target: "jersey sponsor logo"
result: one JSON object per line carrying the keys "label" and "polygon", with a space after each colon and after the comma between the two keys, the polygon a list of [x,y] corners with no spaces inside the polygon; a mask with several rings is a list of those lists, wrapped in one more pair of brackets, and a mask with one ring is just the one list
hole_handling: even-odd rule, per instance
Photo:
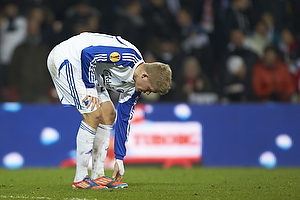
{"label": "jersey sponsor logo", "polygon": [[112,52],[110,55],[110,57],[109,57],[112,62],[118,62],[120,59],[120,54],[116,52]]}

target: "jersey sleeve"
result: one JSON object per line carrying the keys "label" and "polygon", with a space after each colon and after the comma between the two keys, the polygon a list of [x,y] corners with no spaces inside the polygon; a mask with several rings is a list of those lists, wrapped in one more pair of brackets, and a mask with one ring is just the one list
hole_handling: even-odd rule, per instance
{"label": "jersey sleeve", "polygon": [[126,155],[126,146],[125,146],[130,130],[130,122],[133,116],[134,112],[134,108],[141,93],[140,92],[136,92],[126,101],[119,101],[117,109],[117,119],[115,125],[115,133],[114,148],[115,158],[118,159],[123,160],[125,155]]}
{"label": "jersey sleeve", "polygon": [[92,88],[96,86],[97,81],[95,72],[96,64],[102,62],[109,63],[113,63],[114,65],[133,68],[144,62],[142,57],[140,53],[136,48],[132,47],[127,47],[124,43],[124,47],[106,46],[99,45],[97,46],[90,46],[83,49],[81,53],[82,78],[85,84],[86,88]]}

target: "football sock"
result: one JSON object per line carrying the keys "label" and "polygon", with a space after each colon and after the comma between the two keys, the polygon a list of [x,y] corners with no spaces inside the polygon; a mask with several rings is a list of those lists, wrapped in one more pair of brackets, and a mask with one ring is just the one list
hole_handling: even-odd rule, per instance
{"label": "football sock", "polygon": [[82,121],[79,128],[77,136],[77,148],[76,167],[76,172],[74,180],[74,182],[82,181],[84,177],[88,176],[88,167],[89,161],[93,146],[93,142],[95,137],[96,130],[91,127]]}
{"label": "football sock", "polygon": [[104,165],[109,145],[112,126],[99,124],[94,141],[93,147],[92,160],[93,161],[91,174],[91,178],[94,179],[98,178],[105,175],[104,170]]}

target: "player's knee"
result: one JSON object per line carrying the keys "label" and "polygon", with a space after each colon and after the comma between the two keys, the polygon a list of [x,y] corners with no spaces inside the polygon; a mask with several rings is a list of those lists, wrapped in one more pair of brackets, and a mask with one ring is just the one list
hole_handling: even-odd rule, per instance
{"label": "player's knee", "polygon": [[114,122],[116,118],[116,112],[113,108],[113,110],[111,110],[105,114],[105,121],[106,125],[112,125]]}
{"label": "player's knee", "polygon": [[96,120],[94,121],[101,122],[103,121],[103,117],[102,113],[94,113],[96,114],[92,117]]}
{"label": "player's knee", "polygon": [[81,115],[83,116],[85,122],[89,125],[94,128],[96,127],[97,129],[98,124],[102,122],[103,121],[103,117],[101,111],[101,109],[97,109],[97,110],[91,113],[86,113]]}
{"label": "player's knee", "polygon": [[113,102],[108,101],[101,104],[102,111],[103,123],[105,125],[113,125],[114,122],[116,117],[116,112],[113,104],[111,103]]}

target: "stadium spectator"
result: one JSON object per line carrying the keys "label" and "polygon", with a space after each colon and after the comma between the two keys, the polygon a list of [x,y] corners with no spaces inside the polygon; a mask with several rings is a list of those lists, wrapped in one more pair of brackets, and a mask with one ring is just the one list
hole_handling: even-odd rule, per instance
{"label": "stadium spectator", "polygon": [[179,80],[177,80],[176,84],[178,85],[177,92],[177,100],[182,101],[187,101],[189,100],[189,96],[194,93],[206,93],[213,92],[213,89],[211,81],[209,80],[207,76],[203,71],[199,62],[196,57],[190,56],[185,59],[182,65],[182,75]]}
{"label": "stadium spectator", "polygon": [[225,24],[225,27],[228,32],[233,29],[239,28],[240,29],[246,34],[251,32],[250,20],[247,14],[246,13],[247,9],[249,9],[249,0],[232,0],[231,5],[228,9],[227,8],[226,15],[224,20]]}
{"label": "stadium spectator", "polygon": [[252,81],[254,92],[259,101],[275,101],[288,102],[295,91],[291,76],[285,63],[280,60],[277,55],[276,49],[272,46],[268,46],[265,50],[263,58],[257,63],[253,69],[253,77]]}
{"label": "stadium spectator", "polygon": [[297,97],[292,100],[295,102],[300,102],[300,58],[299,58],[294,61],[294,62],[289,65],[289,70],[292,76],[294,86],[296,89],[296,91],[298,94],[294,96]]}
{"label": "stadium spectator", "polygon": [[291,0],[252,0],[253,8],[253,12],[254,20],[257,21],[261,18],[260,17],[263,13],[268,12],[272,14],[275,20],[275,29],[279,31],[286,27],[292,27],[293,25],[294,20],[299,21],[300,20],[296,20],[297,18],[292,19],[292,12],[294,8],[292,8]]}
{"label": "stadium spectator", "polygon": [[[249,0],[224,0],[222,1],[213,1],[214,7],[214,13],[215,23],[214,32],[210,34],[211,42],[214,52],[215,59],[219,59],[222,55],[225,50],[226,52],[226,47],[230,39],[230,33],[232,29],[241,29],[246,35],[251,31],[250,20],[246,12],[249,8]],[[216,6],[216,2],[218,2]]]}
{"label": "stadium spectator", "polygon": [[183,49],[186,53],[190,53],[195,49],[200,49],[208,44],[209,44],[209,38],[205,31],[202,28],[200,24],[196,23],[194,23],[192,17],[191,12],[187,9],[183,9],[183,8],[179,10],[178,15],[178,23],[180,27],[181,31],[181,38],[182,44],[181,44]]}
{"label": "stadium spectator", "polygon": [[[188,10],[194,24],[200,25],[205,32],[209,37],[210,44],[214,54],[214,56],[219,56],[224,49],[222,45],[224,41],[222,28],[221,26],[223,23],[225,12],[229,6],[229,0],[218,1],[214,0],[181,0],[180,2],[181,8]],[[204,65],[204,62],[200,62]]]}
{"label": "stadium spectator", "polygon": [[[181,8],[189,8],[191,14],[194,22],[201,25],[204,31],[208,34],[210,34],[214,32],[216,23],[219,19],[219,11],[221,2],[220,1],[210,0],[181,0],[180,2]],[[224,8],[227,9],[227,8],[228,7]]]}
{"label": "stadium spectator", "polygon": [[244,63],[246,68],[245,71],[245,76],[243,80],[243,84],[245,85],[246,97],[240,100],[245,100],[245,98],[249,101],[253,100],[252,81],[252,72],[253,66],[257,63],[258,59],[258,58],[257,54],[248,49],[248,48],[245,43],[245,36],[242,30],[238,29],[235,29],[231,31],[230,36],[230,42],[228,45],[227,50],[226,52],[222,54],[221,58],[217,65],[218,65],[218,80],[216,84],[218,85],[218,93],[222,96],[220,97],[224,96],[224,85],[228,84],[228,76],[229,74],[227,65],[228,59],[232,56],[237,56],[241,57]]}
{"label": "stadium spectator", "polygon": [[287,28],[286,28],[281,31],[281,38],[280,42],[278,46],[280,51],[282,54],[282,58],[284,62],[288,65],[292,64],[294,62],[299,58],[300,58],[300,46],[298,42],[294,36],[291,30]]}
{"label": "stadium spectator", "polygon": [[13,53],[16,47],[25,40],[26,36],[26,32],[27,22],[26,17],[19,15],[19,9],[17,4],[11,3],[7,3],[3,8],[3,14],[2,19],[0,22],[0,101],[7,101],[9,94],[7,88],[8,84],[7,75],[8,65],[10,64]]}
{"label": "stadium spectator", "polygon": [[27,18],[32,18],[36,20],[40,21],[41,26],[41,30],[43,37],[44,42],[48,44],[50,48],[54,47],[56,45],[64,39],[62,32],[63,28],[63,24],[62,22],[65,16],[65,12],[69,6],[73,4],[77,1],[71,0],[63,0],[65,1],[57,0],[50,0],[52,1],[46,0],[17,0],[20,10],[20,12],[24,14]]}
{"label": "stadium spectator", "polygon": [[[282,58],[288,67],[293,79],[294,86],[299,94],[300,90],[300,47],[299,42],[295,37],[291,30],[286,28],[282,30],[281,35],[281,39],[279,45],[279,49],[281,53]],[[293,100],[296,101],[300,102],[300,97]]]}
{"label": "stadium spectator", "polygon": [[234,55],[232,55],[227,59],[226,66],[227,71],[226,69],[227,74],[223,76],[225,76],[223,85],[222,90],[222,94],[221,98],[222,102],[246,102],[248,101],[251,94],[251,91],[249,91],[249,85],[246,81],[246,70],[247,68],[244,61],[242,57]]}
{"label": "stadium spectator", "polygon": [[153,42],[151,41],[156,40],[160,41],[163,40],[167,38],[172,41],[177,40],[178,40],[178,37],[179,29],[176,22],[175,17],[170,10],[165,0],[148,0],[150,1],[146,1],[143,5],[143,15],[147,25],[147,29],[145,33],[145,38],[147,38],[149,42]]}
{"label": "stadium spectator", "polygon": [[[298,87],[298,56],[293,56],[300,48],[294,48],[295,42],[288,47],[289,37],[296,41],[299,37],[299,10],[299,2],[295,0],[227,0],[218,1],[210,0],[105,0],[98,1],[94,0],[15,0],[0,1],[1,46],[0,51],[0,101],[8,100],[9,90],[4,86],[8,84],[5,74],[14,49],[26,36],[26,20],[22,15],[29,15],[40,21],[43,40],[51,49],[60,42],[73,35],[86,31],[121,35],[131,41],[143,52],[150,50],[158,60],[169,63],[173,67],[174,78],[180,76],[182,60],[186,56],[194,56],[200,61],[202,69],[210,80],[216,85],[221,95],[222,85],[227,74],[226,61],[231,55],[242,56],[246,66],[246,82],[251,82],[251,66],[258,60],[249,50],[254,51],[261,56],[267,41],[276,45],[281,50],[279,54],[288,66],[290,71],[295,79],[294,84]],[[242,48],[237,47],[231,40],[231,31],[237,29],[242,30],[244,36]],[[166,101],[173,100],[172,91],[163,97]],[[258,22],[258,27],[252,28],[254,20]],[[293,34],[289,34],[287,30],[293,30]],[[266,25],[264,32],[262,24]],[[19,37],[15,35],[23,32]],[[279,35],[284,32],[284,37]]]}
{"label": "stadium spectator", "polygon": [[271,44],[272,43],[268,40],[267,33],[267,28],[265,24],[261,21],[260,21],[256,23],[253,33],[245,38],[245,44],[254,52],[260,57],[262,57],[264,54],[264,50],[267,46]]}
{"label": "stadium spectator", "polygon": [[199,20],[202,27],[208,34],[213,33],[215,27],[214,12],[213,0],[205,0],[203,3],[203,9],[202,14],[200,20]]}
{"label": "stadium spectator", "polygon": [[63,33],[65,37],[63,38],[67,38],[70,36],[76,35],[82,32],[87,31],[91,31],[95,32],[99,31],[100,27],[100,23],[99,18],[100,20],[101,15],[100,11],[97,8],[93,7],[91,1],[87,0],[81,0],[76,3],[76,4],[69,7],[66,11],[66,15],[65,19],[63,23]]}
{"label": "stadium spectator", "polygon": [[183,8],[179,10],[178,15],[178,23],[180,28],[181,42],[181,48],[186,55],[192,55],[197,57],[201,63],[202,68],[205,73],[210,77],[208,78],[212,78],[213,70],[213,53],[208,34],[203,30],[200,24],[201,23],[194,23],[193,21],[193,17],[190,10],[186,8]]}
{"label": "stadium spectator", "polygon": [[126,1],[122,2],[122,6],[116,8],[117,18],[115,28],[115,34],[118,35],[122,35],[123,38],[128,40],[132,42],[134,45],[138,46],[141,51],[145,50],[146,41],[143,34],[140,34],[144,32],[145,32],[146,26],[145,20],[141,14],[141,3],[137,0],[124,0]]}
{"label": "stadium spectator", "polygon": [[24,43],[20,44],[15,50],[8,70],[9,84],[10,88],[17,92],[15,96],[11,96],[12,101],[40,103],[49,103],[48,93],[53,86],[51,82],[51,79],[46,67],[46,63],[48,54],[50,50],[47,45],[43,41],[40,23],[36,20],[30,19],[29,21],[28,19],[27,37]]}
{"label": "stadium spectator", "polygon": [[221,25],[223,34],[222,38],[223,38],[221,42],[226,46],[229,40],[230,32],[233,29],[239,29],[243,31],[246,35],[250,34],[252,29],[251,30],[250,20],[246,12],[249,8],[249,0],[232,0],[230,6],[227,8],[223,22]]}
{"label": "stadium spectator", "polygon": [[45,6],[34,6],[27,12],[27,16],[28,20],[33,20],[38,21],[36,22],[40,24],[41,33],[43,38],[43,40],[49,47],[53,47],[63,39],[60,34],[62,30],[62,23],[59,21],[55,21],[55,16],[51,9]]}
{"label": "stadium spectator", "polygon": [[270,43],[272,43],[277,46],[279,42],[280,38],[280,33],[275,26],[275,20],[273,15],[269,12],[264,12],[261,16],[261,20],[264,24],[265,23],[267,29],[266,31],[266,35]]}

